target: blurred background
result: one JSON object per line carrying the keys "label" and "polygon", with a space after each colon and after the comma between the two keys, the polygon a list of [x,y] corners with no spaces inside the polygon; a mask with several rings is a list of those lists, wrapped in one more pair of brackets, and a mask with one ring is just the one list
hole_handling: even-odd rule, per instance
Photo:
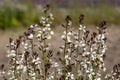
{"label": "blurred background", "polygon": [[[5,63],[7,63],[6,53],[7,51],[6,45],[7,45],[9,37],[16,38],[19,36],[17,35],[23,34],[23,33],[28,26],[35,23],[39,24],[40,16],[42,16],[42,10],[44,5],[45,7],[45,4],[50,4],[51,6],[51,11],[53,14],[55,19],[52,27],[53,29],[56,33],[53,39],[56,39],[56,42],[61,40],[59,39],[61,38],[57,38],[58,34],[60,37],[62,31],[60,27],[62,26],[60,26],[64,21],[64,19],[66,15],[70,15],[72,17],[73,25],[73,26],[77,26],[78,24],[78,18],[80,14],[84,14],[85,16],[84,24],[89,28],[93,30],[94,30],[95,26],[99,26],[98,25],[101,21],[106,20],[108,25],[106,26],[108,27],[107,32],[108,40],[107,45],[108,43],[108,49],[106,55],[106,61],[105,59],[106,66],[108,69],[108,71],[111,70],[114,65],[115,64],[120,63],[120,21],[120,0],[0,0],[0,64]],[[52,44],[56,44],[54,41]]]}

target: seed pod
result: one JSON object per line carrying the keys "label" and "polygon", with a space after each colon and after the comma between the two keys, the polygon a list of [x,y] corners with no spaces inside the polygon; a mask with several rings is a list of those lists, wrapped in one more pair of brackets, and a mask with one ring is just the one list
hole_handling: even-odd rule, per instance
{"label": "seed pod", "polygon": [[82,24],[82,22],[84,19],[84,15],[82,14],[80,14],[79,19],[79,23]]}

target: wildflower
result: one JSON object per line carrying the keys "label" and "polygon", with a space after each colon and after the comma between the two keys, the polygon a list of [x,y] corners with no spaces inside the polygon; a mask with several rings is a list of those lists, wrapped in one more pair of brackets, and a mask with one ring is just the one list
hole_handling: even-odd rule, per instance
{"label": "wildflower", "polygon": [[28,37],[28,39],[31,39],[29,40],[33,39],[33,34],[29,34]]}
{"label": "wildflower", "polygon": [[52,31],[49,33],[52,35],[54,35],[54,32]]}
{"label": "wildflower", "polygon": [[79,30],[85,32],[85,28],[87,27],[80,25]]}
{"label": "wildflower", "polygon": [[50,15],[50,19],[54,20],[53,14],[52,13],[48,14]]}
{"label": "wildflower", "polygon": [[46,24],[46,27],[50,27],[50,24]]}
{"label": "wildflower", "polygon": [[8,53],[7,57],[15,57],[16,55],[16,51],[15,50],[11,50],[9,54]]}
{"label": "wildflower", "polygon": [[65,35],[62,35],[61,38],[64,39],[65,39]]}
{"label": "wildflower", "polygon": [[58,67],[60,65],[56,62],[51,66],[54,67]]}

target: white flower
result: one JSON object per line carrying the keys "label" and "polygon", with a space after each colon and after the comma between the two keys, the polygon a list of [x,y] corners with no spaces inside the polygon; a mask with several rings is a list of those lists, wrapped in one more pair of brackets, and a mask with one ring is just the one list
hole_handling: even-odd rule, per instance
{"label": "white flower", "polygon": [[66,32],[66,31],[64,31],[63,33],[65,36]]}
{"label": "white flower", "polygon": [[91,54],[89,53],[91,52],[86,52],[87,55]]}
{"label": "white flower", "polygon": [[59,75],[62,75],[62,71],[63,70],[59,69],[57,70]]}
{"label": "white flower", "polygon": [[53,63],[52,67],[58,67],[60,65],[56,62],[54,63]]}
{"label": "white flower", "polygon": [[40,35],[42,34],[37,34],[36,38],[37,36],[37,38],[42,36]]}
{"label": "white flower", "polygon": [[104,39],[105,37],[105,35],[103,33],[101,36],[101,39]]}
{"label": "white flower", "polygon": [[72,25],[72,23],[73,22],[69,21],[68,26]]}
{"label": "white flower", "polygon": [[24,49],[28,49],[28,43],[24,43]]}
{"label": "white flower", "polygon": [[23,68],[23,72],[26,72],[27,71],[27,67],[25,65]]}
{"label": "white flower", "polygon": [[33,28],[35,26],[31,25],[30,28]]}
{"label": "white flower", "polygon": [[40,30],[37,32],[40,34],[42,34],[42,31]]}
{"label": "white flower", "polygon": [[11,45],[14,46],[15,44],[14,40],[13,42],[12,40]]}
{"label": "white flower", "polygon": [[69,61],[70,60],[66,59],[66,65],[69,65]]}
{"label": "white flower", "polygon": [[71,74],[71,79],[74,79],[74,74]]}
{"label": "white flower", "polygon": [[101,80],[101,78],[96,78],[98,79],[94,79],[97,80]]}
{"label": "white flower", "polygon": [[44,21],[45,21],[46,18],[45,17],[41,17],[41,20]]}
{"label": "white flower", "polygon": [[104,66],[103,71],[106,71],[106,68]]}
{"label": "white flower", "polygon": [[68,42],[71,42],[69,35],[67,38]]}
{"label": "white flower", "polygon": [[78,36],[73,37],[76,39],[78,39]]}
{"label": "white flower", "polygon": [[81,40],[79,46],[84,47],[87,45],[82,41]]}
{"label": "white flower", "polygon": [[11,52],[11,54],[15,54],[16,51],[15,50],[11,50],[10,54]]}
{"label": "white flower", "polygon": [[68,35],[72,35],[72,32],[68,32]]}
{"label": "white flower", "polygon": [[54,35],[54,32],[52,31],[49,33],[52,35]]}
{"label": "white flower", "polygon": [[51,35],[49,35],[48,34],[47,39],[51,39]]}
{"label": "white flower", "polygon": [[20,64],[21,65],[17,66],[17,70],[23,69],[24,66]]}
{"label": "white flower", "polygon": [[69,49],[66,50],[70,53],[72,51]]}
{"label": "white flower", "polygon": [[46,27],[50,27],[50,24],[46,24]]}
{"label": "white flower", "polygon": [[64,39],[65,39],[65,35],[62,35],[61,38]]}
{"label": "white flower", "polygon": [[85,28],[87,27],[80,25],[79,30],[84,31],[85,33]]}
{"label": "white flower", "polygon": [[5,74],[5,71],[0,71],[0,76],[1,76]]}
{"label": "white flower", "polygon": [[29,34],[28,37],[28,39],[33,39],[33,34]]}
{"label": "white flower", "polygon": [[70,57],[67,55],[65,55],[65,59],[68,59]]}
{"label": "white flower", "polygon": [[11,50],[9,54],[8,53],[7,57],[15,57],[16,55],[16,51],[15,50]]}
{"label": "white flower", "polygon": [[69,71],[67,74],[66,80],[70,80],[68,79],[73,80],[74,80],[74,74],[71,74]]}
{"label": "white flower", "polygon": [[50,27],[47,28],[50,32],[51,28]]}
{"label": "white flower", "polygon": [[33,63],[37,64],[41,64],[40,58],[38,56],[37,58],[32,60]]}
{"label": "white flower", "polygon": [[51,12],[50,14],[49,14],[51,19],[54,20],[53,15]]}
{"label": "white flower", "polygon": [[49,80],[51,80],[55,77],[51,75],[49,78]]}

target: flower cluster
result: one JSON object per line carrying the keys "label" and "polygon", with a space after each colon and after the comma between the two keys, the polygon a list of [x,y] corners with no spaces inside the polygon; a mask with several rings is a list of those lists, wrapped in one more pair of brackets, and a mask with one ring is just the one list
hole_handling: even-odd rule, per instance
{"label": "flower cluster", "polygon": [[[82,51],[82,55],[81,53],[82,58],[80,64],[81,70],[81,74],[80,72],[79,76],[80,74],[83,79],[84,76],[81,75],[83,75],[85,75],[86,79],[91,80],[100,80],[101,72],[101,70],[105,71],[106,69],[104,63],[104,59],[106,48],[106,44],[105,29],[106,29],[105,24],[104,23],[106,22],[103,22],[100,24],[104,24],[104,25],[103,25],[99,27],[98,32],[94,32],[90,34],[90,31],[89,30],[85,30],[83,26],[82,32],[83,30],[83,35],[84,35],[81,39],[79,43],[82,43],[79,46],[79,47]],[[81,29],[81,24],[80,27]]]}
{"label": "flower cluster", "polygon": [[118,65],[114,65],[113,69],[114,70],[110,72],[112,73],[106,75],[106,77],[105,75],[106,80],[119,80],[120,78],[120,64],[116,64]]}
{"label": "flower cluster", "polygon": [[[1,77],[5,80],[56,80],[101,80],[101,71],[106,71],[105,65],[104,63],[105,57],[105,53],[107,48],[106,43],[107,38],[106,37],[106,23],[104,20],[98,27],[96,32],[92,32],[86,28],[83,23],[84,16],[82,13],[79,18],[78,30],[73,30],[72,25],[72,20],[70,16],[66,16],[65,21],[66,23],[61,25],[64,29],[63,33],[61,36],[62,41],[63,39],[63,44],[62,44],[57,52],[54,51],[51,46],[49,42],[49,38],[50,40],[54,34],[55,33],[51,30],[52,20],[54,19],[52,13],[50,13],[50,7],[51,6],[47,5],[44,8],[43,15],[40,20],[40,25],[36,24],[35,25],[31,25],[25,33],[17,38],[19,39],[14,40],[11,38],[9,38],[8,53],[7,58],[8,56],[9,60],[8,69],[5,69],[4,64],[1,65],[0,74]],[[120,76],[120,68],[119,70],[120,65],[115,65],[113,70],[111,74],[106,76],[105,79],[110,80],[119,80]]]}
{"label": "flower cluster", "polygon": [[[8,79],[11,80],[38,80],[43,79],[47,80],[49,76],[49,72],[48,71],[50,68],[52,64],[52,59],[51,61],[52,56],[53,56],[51,48],[50,50],[50,46],[47,42],[47,40],[51,39],[51,36],[55,34],[54,33],[51,29],[52,20],[54,19],[52,15],[49,11],[49,6],[48,4],[45,8],[44,13],[45,14],[42,18],[41,16],[40,25],[34,24],[36,25],[31,25],[28,29],[23,35],[19,36],[19,37],[15,42],[11,37],[9,40],[9,45],[7,47],[9,48],[7,57],[9,58],[9,63],[8,68],[9,68],[7,72],[4,71],[3,66],[2,67],[1,75],[6,74],[4,75],[8,75]],[[5,77],[3,76],[2,76],[3,78]]]}

